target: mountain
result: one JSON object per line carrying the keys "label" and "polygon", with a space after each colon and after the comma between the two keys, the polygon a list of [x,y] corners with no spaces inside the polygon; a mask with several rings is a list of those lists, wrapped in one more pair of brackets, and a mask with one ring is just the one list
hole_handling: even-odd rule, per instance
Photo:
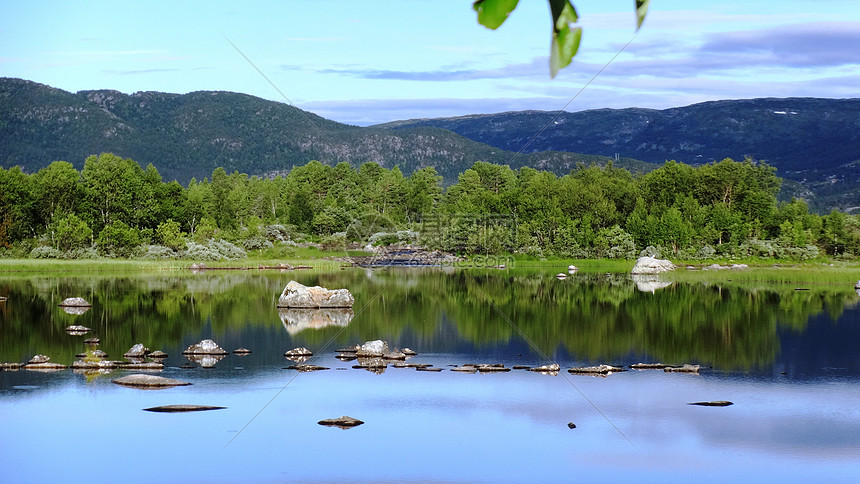
{"label": "mountain", "polygon": [[609,156],[619,155],[653,163],[674,160],[691,164],[698,164],[730,158],[740,160],[748,156],[777,167],[779,175],[800,184],[786,184],[798,195],[814,193],[813,205],[821,209],[832,207],[847,209],[860,206],[860,99],[766,98],[760,99],[715,101],[662,110],[633,108],[623,109],[605,109],[560,113],[529,111],[444,118],[398,121],[375,126],[394,130],[418,127],[434,127],[447,129],[471,139],[505,150],[530,152],[547,150],[570,151]]}
{"label": "mountain", "polygon": [[[385,167],[399,166],[405,174],[431,165],[450,183],[476,161],[533,167],[565,174],[580,163],[606,164],[610,157],[557,152],[541,152],[517,155],[436,127],[416,127],[397,130],[355,127],[328,120],[285,104],[231,92],[194,92],[186,94],[140,92],[129,95],[110,90],[68,92],[22,79],[0,78],[0,167],[18,165],[31,174],[57,160],[69,161],[80,170],[87,155],[109,152],[133,159],[142,165],[152,163],[166,180],[176,179],[182,183],[209,176],[216,167],[255,175],[271,175],[314,160],[332,164],[347,162],[353,165],[374,161]],[[650,170],[654,166],[634,160],[621,159],[615,164],[638,172]]]}

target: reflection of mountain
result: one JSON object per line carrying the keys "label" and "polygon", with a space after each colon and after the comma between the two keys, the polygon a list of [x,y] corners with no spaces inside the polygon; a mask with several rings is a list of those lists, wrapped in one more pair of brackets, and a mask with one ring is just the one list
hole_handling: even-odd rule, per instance
{"label": "reflection of mountain", "polygon": [[637,288],[641,292],[649,292],[653,294],[656,290],[665,288],[671,285],[672,282],[663,281],[659,277],[654,275],[634,274],[632,278]]}
{"label": "reflection of mountain", "polygon": [[306,329],[319,329],[331,326],[347,326],[354,316],[352,308],[308,309],[282,308],[278,310],[279,316],[285,328],[291,336]]}

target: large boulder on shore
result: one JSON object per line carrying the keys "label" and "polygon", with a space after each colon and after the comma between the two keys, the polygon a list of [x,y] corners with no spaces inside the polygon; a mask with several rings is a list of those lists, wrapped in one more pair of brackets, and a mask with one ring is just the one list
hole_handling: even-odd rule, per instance
{"label": "large boulder on shore", "polygon": [[278,300],[278,307],[291,308],[351,308],[354,304],[354,298],[348,289],[340,289],[332,290],[317,286],[309,287],[301,284],[295,281],[290,281],[285,288]]}
{"label": "large boulder on shore", "polygon": [[646,256],[638,258],[630,274],[656,274],[675,270],[676,266],[670,261]]}

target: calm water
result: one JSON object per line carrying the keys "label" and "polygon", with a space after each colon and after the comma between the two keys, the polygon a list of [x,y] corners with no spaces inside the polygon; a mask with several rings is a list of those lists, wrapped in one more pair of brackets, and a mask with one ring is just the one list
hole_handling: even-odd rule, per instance
{"label": "calm water", "polygon": [[[136,342],[170,353],[162,375],[191,382],[191,386],[147,392],[111,384],[123,371],[102,375],[0,371],[0,482],[629,482],[750,481],[833,482],[860,481],[860,299],[850,288],[818,285],[805,292],[781,285],[746,287],[728,282],[639,287],[627,274],[581,274],[561,282],[548,273],[395,269],[275,273],[218,272],[127,277],[28,277],[0,275],[0,330],[0,362],[22,362],[39,352],[67,365],[84,349],[83,338],[97,336],[111,359],[117,359]],[[556,377],[519,370],[500,374],[463,374],[449,371],[451,364],[486,363],[537,365],[555,362],[566,368],[603,363],[630,365],[639,361],[703,365],[700,375],[631,370],[603,378],[559,373]],[[276,299],[290,278],[306,284],[349,288],[357,298],[353,316],[336,317],[278,313]],[[420,352],[412,361],[444,368],[439,374],[392,367],[377,375],[333,358],[338,347],[376,339]],[[180,351],[204,338],[212,338],[228,351],[243,346],[254,351],[248,356],[228,355],[209,369],[190,363]],[[332,369],[309,374],[287,370],[283,351],[302,345],[318,354],[311,362]],[[170,403],[227,406],[225,410],[183,414],[154,414],[141,409]],[[345,414],[367,422],[350,430],[322,427],[316,421]],[[55,304],[74,295],[94,303],[83,315],[68,315]],[[86,336],[69,336],[63,329],[73,323],[94,329]],[[687,406],[689,402],[730,399],[730,407]]]}

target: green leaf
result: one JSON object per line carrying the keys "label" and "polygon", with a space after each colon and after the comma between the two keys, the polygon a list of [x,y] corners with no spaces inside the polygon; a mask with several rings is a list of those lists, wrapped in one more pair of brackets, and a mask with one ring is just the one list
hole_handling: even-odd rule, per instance
{"label": "green leaf", "polygon": [[650,4],[650,0],[635,0],[636,13],[637,21],[637,30],[639,29],[644,21]]}
{"label": "green leaf", "polygon": [[560,69],[569,65],[572,59],[576,54],[580,44],[582,33],[581,27],[570,28],[578,19],[578,15],[569,0],[550,0],[551,11],[553,18],[553,28],[550,57],[550,69],[551,77],[555,77]]}
{"label": "green leaf", "polygon": [[473,4],[473,9],[478,13],[478,21],[481,25],[494,30],[503,24],[512,11],[516,8],[519,0],[476,0]]}
{"label": "green leaf", "polygon": [[556,76],[559,70],[569,65],[576,54],[578,50],[582,34],[582,27],[577,27],[573,29],[566,29],[553,36],[551,48],[550,65],[552,79]]}

